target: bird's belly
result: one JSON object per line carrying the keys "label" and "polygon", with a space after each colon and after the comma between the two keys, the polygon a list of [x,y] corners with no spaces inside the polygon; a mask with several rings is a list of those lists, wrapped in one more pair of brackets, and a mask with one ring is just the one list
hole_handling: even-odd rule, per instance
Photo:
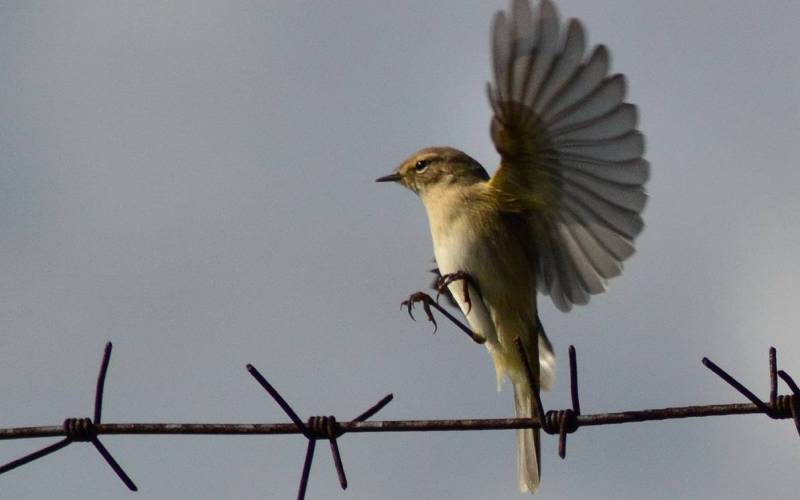
{"label": "bird's belly", "polygon": [[458,271],[475,272],[481,265],[481,256],[485,257],[486,250],[482,248],[485,244],[463,224],[455,224],[446,231],[443,231],[439,234],[434,235],[434,255],[441,274],[450,274]]}
{"label": "bird's belly", "polygon": [[460,281],[453,282],[448,287],[474,332],[483,337],[492,345],[497,342],[497,336],[492,318],[491,304],[486,302],[481,293],[481,283],[488,281],[488,272],[494,259],[490,257],[487,242],[477,236],[468,229],[456,223],[449,227],[447,231],[443,231],[434,236],[434,253],[439,270],[444,275],[462,271],[470,276],[471,282],[468,287],[469,299],[468,304],[464,292],[464,283]]}
{"label": "bird's belly", "polygon": [[448,287],[474,332],[486,338],[486,345],[495,363],[499,384],[506,373],[514,379],[524,380],[523,369],[513,342],[518,337],[529,344],[533,341],[532,351],[539,358],[535,335],[536,313],[536,294],[534,270],[522,242],[516,239],[499,220],[494,224],[484,223],[480,231],[476,231],[462,219],[451,220],[447,226],[432,227],[435,257],[442,275],[462,271],[470,275],[469,304],[466,299],[462,281],[452,282]]}
{"label": "bird's belly", "polygon": [[[481,231],[474,231],[465,219],[455,218],[447,227],[439,227],[432,231],[434,238],[434,253],[440,271],[443,275],[462,271],[470,276],[474,286],[469,289],[470,305],[466,300],[463,291],[463,283],[458,281],[451,283],[449,289],[465,314],[472,327],[489,338],[502,333],[497,330],[499,317],[516,319],[520,317],[535,318],[535,284],[532,268],[521,244],[505,229],[500,221],[493,225],[484,224]],[[476,301],[481,302],[481,307],[475,308]],[[519,332],[507,332],[514,336]]]}
{"label": "bird's belly", "polygon": [[468,273],[476,282],[484,293],[499,292],[503,290],[523,291],[527,295],[530,290],[530,267],[526,257],[515,240],[510,240],[508,234],[502,230],[478,232],[473,231],[464,224],[457,222],[446,230],[434,235],[434,253],[440,272],[446,274],[462,271]]}

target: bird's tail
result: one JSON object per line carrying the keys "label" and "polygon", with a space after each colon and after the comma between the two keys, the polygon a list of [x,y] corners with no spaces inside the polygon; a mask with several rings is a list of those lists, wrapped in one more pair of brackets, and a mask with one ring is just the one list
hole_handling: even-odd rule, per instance
{"label": "bird's tail", "polygon": [[[520,491],[526,491],[535,492],[540,482],[540,429],[517,429],[519,483]],[[534,406],[534,397],[526,380],[513,380],[515,407],[516,417],[521,418],[532,418],[535,413]]]}

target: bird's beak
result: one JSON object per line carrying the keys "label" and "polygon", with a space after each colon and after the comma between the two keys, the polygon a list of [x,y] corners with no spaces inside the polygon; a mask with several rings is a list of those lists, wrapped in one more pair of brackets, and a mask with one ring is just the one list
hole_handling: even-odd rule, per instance
{"label": "bird's beak", "polygon": [[401,179],[401,175],[400,174],[395,172],[395,173],[390,174],[376,179],[376,182],[395,182],[400,180]]}

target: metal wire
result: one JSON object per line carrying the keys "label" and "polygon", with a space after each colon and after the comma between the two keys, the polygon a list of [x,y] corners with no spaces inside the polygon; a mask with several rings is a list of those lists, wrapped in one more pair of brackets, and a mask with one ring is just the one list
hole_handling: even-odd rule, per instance
{"label": "metal wire", "polygon": [[2,439],[14,439],[20,437],[42,437],[52,435],[64,435],[65,439],[29,454],[6,464],[0,468],[1,474],[50,454],[75,442],[90,442],[116,474],[131,491],[135,491],[139,489],[98,438],[101,416],[104,387],[113,344],[109,342],[105,345],[104,354],[96,385],[95,398],[94,419],[84,418],[66,418],[57,434],[53,434],[51,428],[44,433],[35,431],[38,428],[24,428],[25,432],[19,433],[11,432],[10,437]]}
{"label": "metal wire", "polygon": [[[29,427],[0,428],[0,440],[49,437],[59,437],[63,439],[0,467],[1,474],[53,453],[75,442],[91,442],[104,459],[130,490],[136,491],[137,487],[97,437],[103,435],[245,435],[302,434],[308,441],[297,498],[302,500],[305,496],[317,440],[326,438],[329,442],[340,486],[345,489],[348,483],[341,457],[338,439],[346,433],[389,432],[468,431],[536,428],[559,436],[558,455],[565,458],[567,436],[582,427],[662,420],[762,413],[774,419],[792,419],[800,435],[800,388],[785,371],[777,369],[777,356],[774,347],[769,350],[769,402],[764,402],[731,375],[707,358],[703,358],[704,365],[751,401],[750,403],[718,404],[636,410],[611,413],[581,414],[578,388],[576,355],[574,345],[569,348],[571,408],[545,412],[536,390],[536,418],[401,420],[367,421],[394,399],[390,393],[351,421],[340,422],[333,416],[312,416],[305,423],[281,395],[253,365],[247,365],[247,370],[285,412],[291,423],[101,423],[104,385],[111,354],[111,343],[107,343],[96,387],[94,418],[67,418],[62,425]],[[535,381],[521,342],[516,338],[516,345],[529,373],[531,384]],[[778,395],[777,378],[782,379],[793,393],[786,395]]]}

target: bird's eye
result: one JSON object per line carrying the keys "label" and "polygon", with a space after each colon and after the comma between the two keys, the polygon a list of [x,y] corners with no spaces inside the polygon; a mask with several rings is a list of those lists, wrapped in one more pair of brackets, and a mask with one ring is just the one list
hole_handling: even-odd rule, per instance
{"label": "bird's eye", "polygon": [[417,173],[421,173],[425,171],[427,168],[430,162],[429,160],[419,160],[415,165],[415,169]]}

